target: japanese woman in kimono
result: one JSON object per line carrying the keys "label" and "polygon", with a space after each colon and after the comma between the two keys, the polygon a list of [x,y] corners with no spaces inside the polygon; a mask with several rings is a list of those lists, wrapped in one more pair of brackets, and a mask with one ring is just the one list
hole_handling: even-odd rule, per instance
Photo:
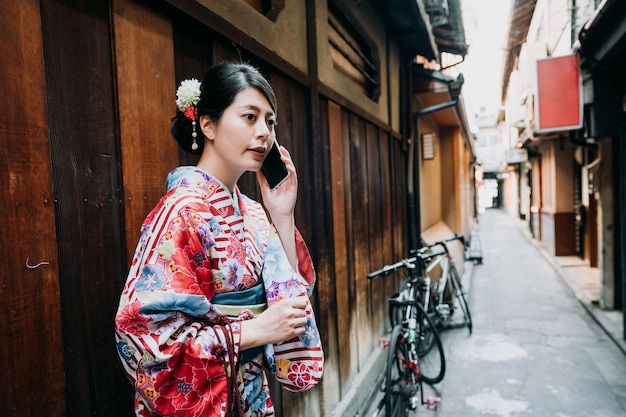
{"label": "japanese woman in kimono", "polygon": [[[206,73],[201,83],[194,79],[183,81],[177,91],[177,112],[171,132],[183,149],[201,155],[196,166],[182,166],[173,170],[166,178],[167,192],[145,219],[115,319],[115,332],[118,351],[126,374],[135,389],[135,412],[139,416],[274,416],[274,409],[269,393],[266,368],[287,391],[306,391],[321,380],[324,356],[310,298],[316,277],[308,249],[294,222],[294,210],[297,194],[297,173],[289,152],[281,145],[280,153],[289,173],[287,180],[271,191],[260,166],[276,138],[276,99],[270,84],[255,68],[247,64],[229,62],[216,65]],[[246,171],[255,171],[265,208],[239,191],[237,181]]]}

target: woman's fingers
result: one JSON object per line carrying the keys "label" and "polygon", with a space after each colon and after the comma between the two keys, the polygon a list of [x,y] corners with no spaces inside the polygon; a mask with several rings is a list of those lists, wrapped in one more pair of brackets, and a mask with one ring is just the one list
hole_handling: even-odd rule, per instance
{"label": "woman's fingers", "polygon": [[286,319],[286,324],[291,326],[295,329],[301,328],[305,326],[307,322],[306,310],[307,302],[307,297],[300,297],[284,300],[287,304],[287,308],[285,312],[287,320]]}
{"label": "woman's fingers", "polygon": [[278,342],[291,339],[302,334],[308,321],[307,314],[308,297],[297,297],[281,300],[271,306],[263,313],[258,318],[263,320],[268,332],[268,336],[271,337],[273,342]]}

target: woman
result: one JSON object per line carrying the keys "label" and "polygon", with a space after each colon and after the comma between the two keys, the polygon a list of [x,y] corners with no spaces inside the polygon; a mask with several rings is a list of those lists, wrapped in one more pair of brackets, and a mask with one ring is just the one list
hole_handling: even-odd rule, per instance
{"label": "woman", "polygon": [[[288,151],[280,146],[281,157],[290,175],[276,189],[270,190],[260,167],[276,138],[276,98],[267,80],[254,67],[239,63],[222,63],[211,68],[205,75],[201,84],[196,80],[184,80],[177,92],[178,111],[171,132],[183,149],[200,155],[197,167],[178,167],[166,177],[167,192],[145,220],[116,316],[116,341],[125,371],[136,391],[135,411],[138,416],[272,416],[274,411],[264,370],[264,361],[283,387],[292,391],[306,391],[321,379],[324,356],[309,297],[315,282],[315,274],[308,250],[294,223],[294,210],[297,194],[297,174]],[[255,171],[268,217],[260,204],[241,194],[236,184],[245,171]]]}

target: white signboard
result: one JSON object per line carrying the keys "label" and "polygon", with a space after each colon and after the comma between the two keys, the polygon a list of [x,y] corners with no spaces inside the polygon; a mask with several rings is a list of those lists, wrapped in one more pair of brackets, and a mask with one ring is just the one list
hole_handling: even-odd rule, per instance
{"label": "white signboard", "polygon": [[528,161],[528,154],[526,149],[522,148],[514,148],[505,151],[505,159],[508,164],[522,163]]}

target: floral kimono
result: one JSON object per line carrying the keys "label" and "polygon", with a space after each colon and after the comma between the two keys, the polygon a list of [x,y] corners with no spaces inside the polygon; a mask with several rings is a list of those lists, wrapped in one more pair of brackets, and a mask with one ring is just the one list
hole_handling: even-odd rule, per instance
{"label": "floral kimono", "polygon": [[217,180],[197,167],[178,167],[167,176],[168,191],[144,221],[140,238],[120,301],[115,323],[118,352],[127,375],[136,390],[135,410],[138,416],[273,416],[274,412],[264,368],[264,361],[284,389],[304,392],[319,382],[322,375],[324,356],[310,301],[306,310],[308,321],[304,334],[281,343],[240,351],[240,322],[263,310],[263,304],[240,307],[238,313],[223,313],[213,301],[222,295],[242,295],[251,289],[258,289],[268,307],[280,299],[311,294],[315,281],[315,274],[306,244],[296,229],[298,271],[293,270],[274,227],[270,223],[261,205],[235,190],[232,194]]}

